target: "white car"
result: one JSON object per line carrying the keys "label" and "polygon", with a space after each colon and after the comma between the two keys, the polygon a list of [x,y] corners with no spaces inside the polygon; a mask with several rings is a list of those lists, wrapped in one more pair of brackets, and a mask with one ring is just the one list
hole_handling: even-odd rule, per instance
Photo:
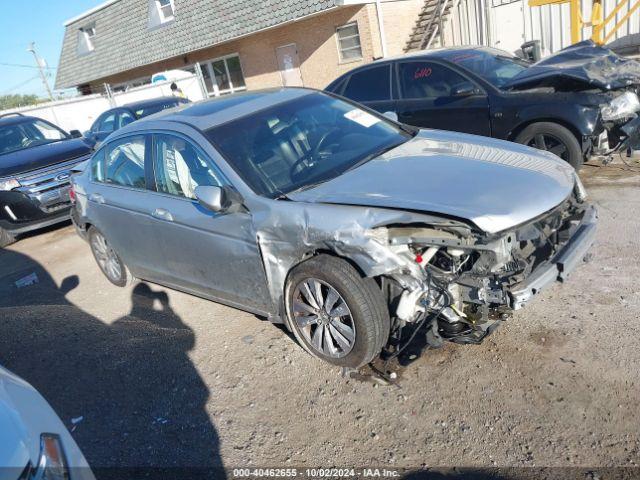
{"label": "white car", "polygon": [[44,398],[30,385],[30,384],[0,366],[0,480],[96,480],[82,453],[65,426]]}

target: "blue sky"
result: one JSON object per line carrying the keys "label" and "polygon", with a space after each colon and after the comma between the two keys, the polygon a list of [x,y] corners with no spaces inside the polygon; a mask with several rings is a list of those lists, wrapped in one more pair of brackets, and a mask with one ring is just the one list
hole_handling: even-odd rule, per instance
{"label": "blue sky", "polygon": [[[35,61],[31,53],[26,51],[30,42],[34,41],[39,55],[44,58],[50,67],[57,67],[64,33],[63,22],[103,2],[105,0],[22,0],[14,1],[2,0],[3,12],[0,18],[0,94],[15,93],[35,94],[45,97],[45,89],[35,68],[23,68],[4,65],[8,63],[22,65],[35,66]],[[50,70],[49,84],[53,87],[55,76],[55,70]]]}

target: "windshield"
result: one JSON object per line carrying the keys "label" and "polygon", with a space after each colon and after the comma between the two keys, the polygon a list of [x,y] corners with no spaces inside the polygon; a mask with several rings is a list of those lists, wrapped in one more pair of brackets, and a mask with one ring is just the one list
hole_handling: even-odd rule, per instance
{"label": "windshield", "polygon": [[454,54],[448,60],[467,69],[479,76],[495,86],[501,88],[512,79],[529,67],[529,63],[519,58],[498,50],[492,51],[473,50],[469,52]]}
{"label": "windshield", "polygon": [[69,138],[65,132],[51,124],[41,120],[35,119],[30,119],[26,121],[0,126],[0,155],[9,153],[25,149],[36,146],[55,142]]}
{"label": "windshield", "polygon": [[168,109],[172,108],[184,103],[189,103],[184,99],[177,98],[174,100],[170,100],[166,102],[162,103],[155,104],[135,110],[135,114],[136,118],[139,119],[162,111]]}
{"label": "windshield", "polygon": [[272,198],[328,180],[408,140],[410,136],[387,120],[371,114],[348,103],[320,93],[314,93],[285,103],[280,104],[214,128],[206,132],[208,138],[247,184],[258,194]]}

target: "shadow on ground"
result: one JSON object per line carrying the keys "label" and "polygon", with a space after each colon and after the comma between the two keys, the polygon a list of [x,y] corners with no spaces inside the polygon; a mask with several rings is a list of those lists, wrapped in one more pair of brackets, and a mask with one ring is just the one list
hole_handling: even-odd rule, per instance
{"label": "shadow on ground", "polygon": [[[138,475],[150,469],[174,469],[172,478],[214,477],[223,478],[218,436],[206,410],[209,391],[187,354],[195,344],[195,334],[172,309],[166,293],[141,282],[132,292],[132,310],[129,314],[108,325],[69,302],[65,295],[80,284],[76,276],[67,277],[59,287],[42,266],[29,257],[6,249],[0,249],[0,364],[26,379],[46,398],[69,428],[73,428],[71,419],[75,419],[74,437],[99,478],[124,478],[120,467],[140,468]],[[186,472],[182,467],[196,467]]]}

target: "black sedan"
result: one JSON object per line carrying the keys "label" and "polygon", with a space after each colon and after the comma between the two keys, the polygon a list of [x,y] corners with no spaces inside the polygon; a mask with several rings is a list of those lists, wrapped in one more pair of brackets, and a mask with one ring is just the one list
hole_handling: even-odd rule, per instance
{"label": "black sedan", "polygon": [[90,130],[84,133],[85,138],[94,143],[100,143],[110,134],[134,121],[152,114],[190,102],[189,100],[184,98],[171,96],[151,99],[128,104],[108,110],[101,114],[92,125]]}
{"label": "black sedan", "polygon": [[464,47],[425,51],[377,61],[349,72],[332,82],[326,90],[359,102],[382,113],[386,113],[409,125],[470,133],[508,140],[551,151],[578,169],[586,158],[594,154],[607,155],[628,145],[637,132],[637,112],[640,108],[637,91],[640,80],[640,64],[617,56],[611,51],[588,42],[583,42],[533,64],[500,50],[483,47]]}

